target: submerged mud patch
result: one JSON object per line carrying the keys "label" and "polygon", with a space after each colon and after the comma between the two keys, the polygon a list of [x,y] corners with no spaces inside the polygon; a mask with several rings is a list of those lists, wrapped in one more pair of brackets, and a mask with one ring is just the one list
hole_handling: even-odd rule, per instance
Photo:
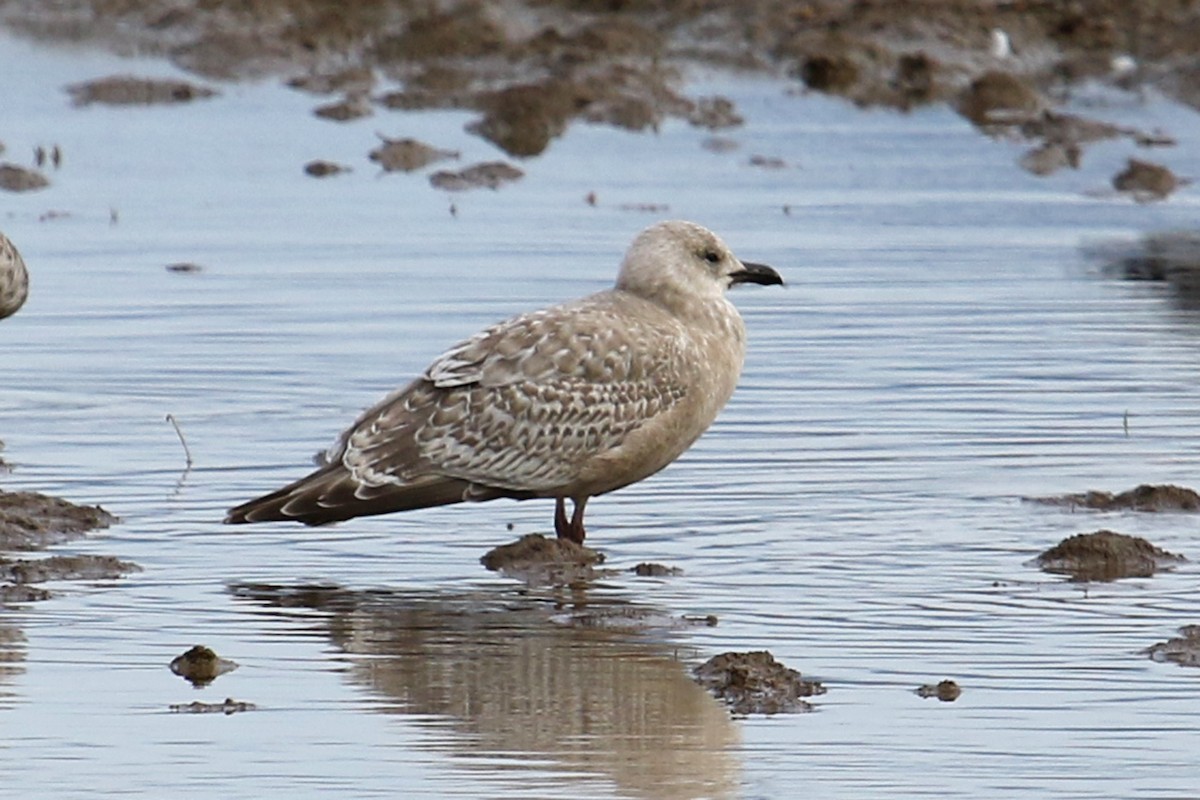
{"label": "submerged mud patch", "polygon": [[101,580],[114,579],[141,569],[138,565],[109,556],[85,555],[56,555],[41,559],[20,559],[12,560],[0,557],[0,578],[18,585],[61,580]]}
{"label": "submerged mud patch", "polygon": [[813,706],[802,698],[826,693],[820,682],[802,679],[801,673],[780,663],[767,651],[729,652],[715,656],[693,670],[696,681],[725,703],[735,715],[768,714],[810,711]]}
{"label": "submerged mud patch", "polygon": [[125,75],[116,75],[69,85],[65,89],[71,97],[73,105],[82,107],[93,104],[120,106],[125,105],[150,105],[180,103],[217,96],[218,91],[179,80],[141,78]]}
{"label": "submerged mud patch", "polygon": [[[0,551],[30,552],[75,539],[94,529],[107,527],[119,520],[99,506],[81,506],[62,499],[33,492],[7,492],[0,489]],[[56,555],[40,559],[12,559],[0,556],[0,602],[18,603],[44,600],[52,596],[48,590],[30,585],[59,580],[111,580],[141,569],[138,565],[109,556],[95,555]]]}
{"label": "submerged mud patch", "polygon": [[1142,484],[1130,490],[1116,494],[1109,492],[1091,490],[1081,494],[1024,498],[1028,501],[1051,505],[1107,511],[1120,510],[1132,510],[1148,512],[1184,511],[1189,512],[1200,511],[1200,494],[1191,489],[1170,484],[1158,485]]}
{"label": "submerged mud patch", "polygon": [[50,185],[49,181],[42,173],[13,164],[5,162],[0,164],[0,189],[13,192],[21,192],[32,191],[44,188]]}
{"label": "submerged mud patch", "polygon": [[503,185],[517,180],[523,177],[523,171],[505,162],[485,162],[473,165],[457,172],[442,170],[434,173],[428,177],[432,186],[447,191],[463,191],[479,188],[497,189]]}
{"label": "submerged mud patch", "polygon": [[237,701],[231,698],[227,698],[221,703],[210,703],[195,701],[185,704],[173,704],[169,706],[171,711],[177,713],[200,714],[218,713],[228,715],[258,709],[255,704],[244,701]]}
{"label": "submerged mud patch", "polygon": [[1200,625],[1186,625],[1178,629],[1179,635],[1164,642],[1156,643],[1142,652],[1157,662],[1172,662],[1183,666],[1200,667]]}
{"label": "submerged mud patch", "polygon": [[683,570],[679,568],[651,562],[643,562],[636,565],[629,570],[639,577],[672,577],[684,574]]}
{"label": "submerged mud patch", "polygon": [[1159,571],[1187,561],[1185,557],[1165,551],[1142,538],[1100,529],[1095,532],[1071,536],[1040,554],[1032,563],[1045,572],[1069,575],[1073,581],[1093,581],[1106,582],[1131,577],[1150,577]]}
{"label": "submerged mud patch", "polygon": [[441,160],[460,158],[459,152],[441,149],[412,138],[402,138],[392,139],[378,134],[383,143],[369,153],[370,160],[378,163],[383,170],[411,172]]}

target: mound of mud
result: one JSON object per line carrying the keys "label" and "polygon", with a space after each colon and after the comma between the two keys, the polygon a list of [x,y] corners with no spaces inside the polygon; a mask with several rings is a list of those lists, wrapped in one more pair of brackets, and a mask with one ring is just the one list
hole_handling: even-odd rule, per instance
{"label": "mound of mud", "polygon": [[94,529],[105,528],[119,520],[99,506],[81,506],[62,499],[33,492],[7,492],[0,489],[0,550],[17,550],[26,551],[42,549],[50,545],[77,538]]}
{"label": "mound of mud", "polygon": [[1105,582],[1131,577],[1150,577],[1160,570],[1187,561],[1185,557],[1162,550],[1145,539],[1101,529],[1093,533],[1073,535],[1040,554],[1033,563],[1042,570],[1051,573],[1069,575],[1073,581],[1090,581]]}
{"label": "mound of mud", "polygon": [[568,583],[580,580],[588,580],[595,576],[595,568],[606,560],[604,554],[577,543],[562,538],[549,538],[536,533],[524,535],[514,542],[496,547],[484,554],[480,560],[487,570],[500,572],[534,583]]}
{"label": "mound of mud", "polygon": [[739,715],[799,712],[811,710],[812,706],[802,698],[823,694],[826,690],[819,682],[803,679],[799,672],[780,663],[768,651],[754,651],[745,653],[729,652],[715,656],[693,670],[696,681],[727,704],[733,713]]}
{"label": "mound of mud", "polygon": [[172,672],[190,682],[193,686],[202,687],[209,684],[222,674],[236,669],[239,665],[235,662],[220,657],[210,648],[200,645],[196,645],[171,661],[169,667]]}

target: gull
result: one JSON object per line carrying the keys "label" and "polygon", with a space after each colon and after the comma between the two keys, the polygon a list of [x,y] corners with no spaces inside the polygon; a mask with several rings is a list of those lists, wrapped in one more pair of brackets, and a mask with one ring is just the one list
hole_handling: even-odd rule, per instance
{"label": "gull", "polygon": [[[665,221],[645,229],[629,246],[613,289],[499,322],[447,350],[413,381],[362,413],[326,454],[326,463],[307,477],[229,510],[225,523],[294,520],[314,526],[360,517],[470,501],[554,498],[557,538],[584,542],[584,510],[589,499],[642,480],[672,463],[709,427],[733,393],[743,365],[746,335],[742,318],[724,293],[735,284],[782,285],[781,275],[768,265],[740,261],[715,233],[688,221]],[[568,519],[566,499],[574,506]]]}
{"label": "gull", "polygon": [[0,319],[13,315],[26,301],[28,294],[28,273],[23,259],[13,244],[4,234],[0,232]]}

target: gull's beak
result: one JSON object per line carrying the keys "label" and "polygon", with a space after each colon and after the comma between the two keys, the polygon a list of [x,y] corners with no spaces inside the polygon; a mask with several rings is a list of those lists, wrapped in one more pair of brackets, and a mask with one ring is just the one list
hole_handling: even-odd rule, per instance
{"label": "gull's beak", "polygon": [[730,274],[730,286],[745,283],[752,283],[762,285],[783,285],[784,281],[775,269],[767,265],[750,262],[742,262],[742,268]]}

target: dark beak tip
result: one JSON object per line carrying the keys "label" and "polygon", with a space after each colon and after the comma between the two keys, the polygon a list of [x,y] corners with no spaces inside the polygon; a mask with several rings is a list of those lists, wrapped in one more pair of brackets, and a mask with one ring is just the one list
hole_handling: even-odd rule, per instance
{"label": "dark beak tip", "polygon": [[773,285],[785,286],[782,276],[773,268],[768,265],[750,262],[743,262],[743,269],[732,274],[733,284],[746,283],[753,283],[766,286]]}

